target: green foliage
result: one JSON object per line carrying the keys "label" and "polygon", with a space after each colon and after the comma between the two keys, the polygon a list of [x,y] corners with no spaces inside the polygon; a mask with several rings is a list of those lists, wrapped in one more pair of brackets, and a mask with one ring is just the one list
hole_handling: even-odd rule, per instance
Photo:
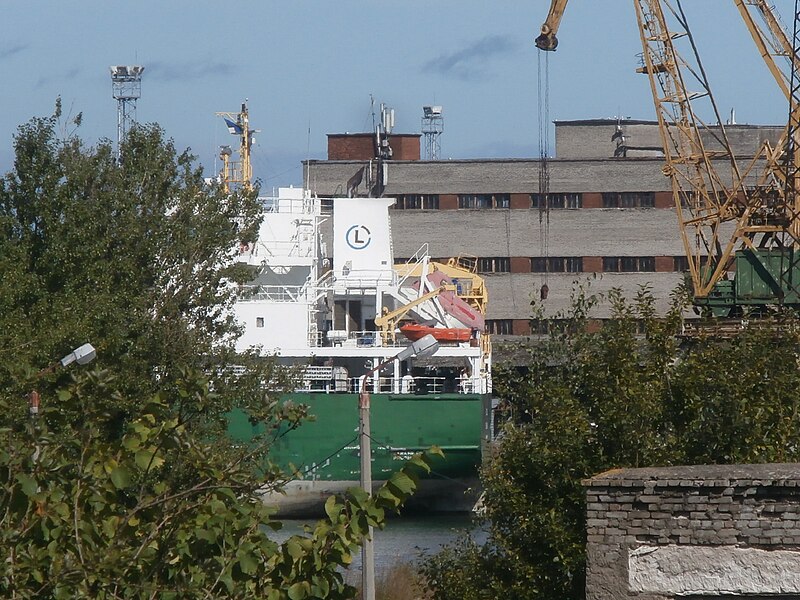
{"label": "green foliage", "polygon": [[[109,438],[105,425],[111,417],[100,398],[119,395],[107,372],[94,371],[59,391],[57,402],[44,404],[41,414],[18,427],[0,428],[4,450],[0,452],[0,587],[5,597],[102,598],[265,598],[278,600],[311,598],[352,599],[356,589],[344,583],[342,569],[349,565],[369,526],[384,527],[386,511],[396,511],[415,489],[418,469],[431,469],[429,455],[417,455],[372,497],[355,488],[343,499],[330,498],[325,506],[328,518],[309,528],[307,535],[293,536],[279,546],[269,535],[281,525],[273,519],[274,509],[264,505],[260,494],[280,486],[283,474],[269,467],[256,479],[248,465],[248,457],[259,450],[250,446],[223,453],[194,433],[193,420],[202,419],[211,397],[205,377],[185,370],[174,394],[183,397],[180,403],[163,392],[141,402],[121,436]],[[0,411],[13,412],[20,399],[6,395],[0,396]]]}
{"label": "green foliage", "polygon": [[[80,126],[80,115],[63,126],[59,101],[54,116],[30,121],[15,136],[15,168],[0,180],[0,578],[0,596],[20,598],[266,598],[270,600],[353,597],[355,589],[343,582],[342,572],[371,526],[384,527],[386,511],[396,511],[417,486],[416,470],[430,468],[428,455],[416,457],[371,498],[358,489],[326,504],[327,519],[278,546],[269,533],[280,526],[262,500],[262,494],[280,489],[289,476],[269,461],[269,449],[276,439],[308,417],[305,407],[280,402],[280,392],[292,383],[292,374],[256,352],[234,353],[237,328],[230,311],[237,287],[248,275],[234,260],[239,241],[253,239],[259,223],[257,190],[227,195],[218,185],[206,183],[189,152],[178,152],[157,126],[135,127],[123,143],[121,164],[107,141],[89,149],[65,128]],[[97,348],[96,370],[53,371],[43,368],[87,340]],[[226,414],[235,408],[265,427],[245,445],[235,445],[226,435]],[[30,418],[26,396],[35,387],[41,394],[41,411]]]}
{"label": "green foliage", "polygon": [[501,371],[495,385],[509,417],[494,453],[483,469],[485,517],[489,531],[488,543],[479,547],[467,539],[430,559],[423,569],[437,600],[513,597],[523,599],[582,598],[584,593],[585,549],[585,500],[581,480],[611,468],[684,464],[789,461],[800,460],[797,432],[800,428],[800,370],[800,330],[793,319],[773,328],[750,327],[729,339],[708,336],[688,343],[679,337],[683,296],[677,296],[665,318],[657,318],[652,294],[645,288],[630,302],[614,289],[605,298],[612,315],[599,331],[591,332],[589,313],[601,299],[577,293],[572,311],[553,322],[550,337],[530,347],[527,369]]}
{"label": "green foliage", "polygon": [[258,227],[260,210],[255,191],[226,195],[220,186],[207,184],[189,152],[178,152],[157,125],[134,127],[122,147],[124,159],[120,165],[110,142],[102,142],[96,147],[85,147],[77,136],[59,137],[60,106],[52,117],[35,119],[20,127],[15,139],[15,168],[0,180],[0,268],[3,274],[0,301],[0,384],[8,386],[17,380],[3,367],[11,362],[43,366],[87,340],[97,347],[100,363],[113,366],[120,386],[131,392],[130,396],[147,395],[175,381],[178,365],[190,365],[210,371],[215,363],[224,363],[237,330],[229,309],[234,299],[235,283],[247,276],[232,260],[240,239],[251,239]]}

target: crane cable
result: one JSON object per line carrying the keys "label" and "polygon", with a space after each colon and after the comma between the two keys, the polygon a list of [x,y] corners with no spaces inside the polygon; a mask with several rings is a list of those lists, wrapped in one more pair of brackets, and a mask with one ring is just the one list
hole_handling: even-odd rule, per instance
{"label": "crane cable", "polygon": [[539,161],[538,194],[539,224],[540,254],[543,265],[541,280],[540,296],[541,300],[546,299],[549,291],[547,283],[549,267],[549,237],[550,215],[549,180],[549,167],[548,163],[549,151],[549,52],[545,52],[540,49],[538,53],[538,115]]}

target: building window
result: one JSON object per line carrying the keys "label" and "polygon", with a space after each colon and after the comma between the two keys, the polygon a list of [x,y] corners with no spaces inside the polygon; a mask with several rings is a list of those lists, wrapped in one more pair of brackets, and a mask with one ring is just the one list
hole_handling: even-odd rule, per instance
{"label": "building window", "polygon": [[602,204],[603,208],[651,208],[655,207],[655,192],[606,192],[602,194]]}
{"label": "building window", "polygon": [[531,334],[536,335],[545,335],[551,333],[555,333],[576,332],[577,330],[575,323],[568,319],[558,319],[552,318],[550,319],[533,319],[529,321]]}
{"label": "building window", "polygon": [[403,210],[411,210],[415,209],[424,210],[435,210],[439,209],[439,194],[405,194],[396,196],[396,201],[393,208]]}
{"label": "building window", "polygon": [[603,272],[655,272],[655,257],[603,257]]}
{"label": "building window", "polygon": [[533,257],[531,260],[531,271],[537,273],[544,273],[542,272],[554,273],[565,272],[574,273],[583,271],[583,261],[582,257],[549,257],[545,258],[539,257]]}
{"label": "building window", "polygon": [[262,317],[256,317],[256,327],[259,328],[263,328],[264,326],[264,318]]}
{"label": "building window", "polygon": [[502,208],[510,208],[510,194],[460,194],[458,197],[458,208],[465,209],[479,209]]}
{"label": "building window", "polygon": [[673,256],[673,270],[676,272],[685,272],[689,270],[689,262],[687,256]]}
{"label": "building window", "polygon": [[[699,208],[705,205],[707,201],[704,197],[693,190],[682,190],[678,193],[681,200],[681,206],[684,208]],[[710,189],[706,191],[708,197],[713,203],[715,198],[718,203],[723,204],[727,202],[728,194],[722,190],[716,192]],[[747,188],[747,195],[756,193],[757,188]],[[769,204],[769,197],[766,202]],[[736,192],[737,196],[740,192]]]}
{"label": "building window", "polygon": [[[679,272],[689,272],[689,259],[684,254],[679,256],[673,256],[673,267],[674,271]],[[700,266],[705,266],[708,262],[708,255],[701,255],[699,262]]]}
{"label": "building window", "polygon": [[510,272],[510,257],[483,257],[478,259],[477,266],[477,271],[481,273],[503,273]]}
{"label": "building window", "polygon": [[513,335],[513,319],[487,319],[485,322],[485,331],[490,334],[497,335]]}
{"label": "building window", "polygon": [[541,209],[575,209],[582,208],[582,194],[578,193],[557,193],[541,194],[535,193],[531,195],[531,207]]}
{"label": "building window", "polygon": [[550,319],[532,319],[530,322],[530,330],[533,335],[544,335],[550,332],[549,331]]}
{"label": "building window", "polygon": [[638,260],[637,271],[642,272],[656,272],[655,263],[655,257],[647,257],[639,257]]}

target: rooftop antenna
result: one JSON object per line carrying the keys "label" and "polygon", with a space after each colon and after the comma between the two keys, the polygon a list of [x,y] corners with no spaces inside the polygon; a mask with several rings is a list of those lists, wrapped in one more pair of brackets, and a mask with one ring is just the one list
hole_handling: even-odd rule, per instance
{"label": "rooftop antenna", "polygon": [[138,65],[112,65],[110,69],[112,84],[112,96],[117,102],[118,123],[117,128],[117,159],[121,162],[121,145],[127,134],[132,124],[136,122],[136,103],[141,95],[141,83],[144,66]]}
{"label": "rooftop antenna", "polygon": [[421,123],[421,130],[424,137],[424,158],[427,160],[439,160],[441,155],[441,147],[440,138],[443,131],[443,107],[439,105],[428,105],[423,107],[423,115]]}
{"label": "rooftop antenna", "polygon": [[382,102],[380,108],[380,122],[375,130],[376,136],[378,158],[385,159],[392,159],[392,150],[389,144],[389,138],[395,125],[395,111]]}
{"label": "rooftop antenna", "polygon": [[377,161],[377,170],[375,183],[372,187],[372,194],[377,197],[381,197],[388,182],[388,163],[392,158],[393,151],[390,145],[389,139],[395,124],[395,111],[383,103],[380,104],[380,122],[374,127],[375,141],[375,157]]}

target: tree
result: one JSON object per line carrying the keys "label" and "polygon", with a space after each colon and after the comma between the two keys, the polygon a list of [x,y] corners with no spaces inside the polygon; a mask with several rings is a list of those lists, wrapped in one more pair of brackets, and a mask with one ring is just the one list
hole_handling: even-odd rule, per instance
{"label": "tree", "polygon": [[[134,127],[122,146],[123,163],[118,164],[110,141],[88,149],[77,136],[59,137],[61,113],[59,104],[53,117],[35,119],[20,128],[15,140],[15,168],[0,181],[0,253],[5,281],[0,296],[0,346],[20,361],[40,366],[72,349],[78,342],[92,340],[104,365],[113,365],[120,385],[145,395],[165,386],[177,376],[176,365],[195,366],[210,372],[215,362],[225,362],[237,331],[230,312],[236,284],[248,275],[232,261],[240,240],[254,237],[261,213],[256,191],[225,194],[219,185],[207,183],[189,152],[178,152],[157,125]],[[13,381],[6,373],[0,373],[0,381],[7,385]]]}
{"label": "tree", "polygon": [[[308,418],[305,407],[281,403],[280,394],[293,379],[270,358],[233,352],[238,330],[230,311],[237,285],[247,274],[233,261],[239,242],[253,239],[261,214],[256,190],[230,194],[206,180],[188,152],[179,153],[157,125],[135,127],[123,143],[121,164],[107,141],[87,148],[76,135],[64,135],[59,105],[54,115],[24,124],[15,139],[15,168],[0,180],[0,482],[0,589],[5,597],[108,598],[351,598],[356,590],[344,584],[341,572],[370,526],[383,527],[387,510],[396,510],[416,487],[415,468],[428,469],[428,456],[417,456],[372,498],[357,489],[326,504],[327,518],[303,536],[294,536],[278,547],[266,531],[279,526],[261,494],[281,488],[288,476],[268,458],[273,441]],[[39,369],[87,340],[98,348],[97,371],[41,373]],[[266,427],[246,445],[234,445],[226,434],[226,413],[237,408]],[[42,393],[39,416],[30,417],[25,397],[35,387]]]}
{"label": "tree", "polygon": [[[281,526],[273,517],[274,510],[262,502],[261,493],[279,484],[283,473],[265,462],[262,477],[254,477],[246,458],[261,449],[253,445],[223,454],[193,428],[194,421],[203,419],[215,398],[204,375],[185,370],[175,385],[175,399],[163,391],[138,402],[120,437],[109,437],[104,423],[114,418],[107,408],[120,401],[110,374],[99,371],[85,374],[58,390],[58,401],[45,404],[43,413],[19,427],[0,427],[0,587],[5,598],[262,598],[272,600],[315,598],[344,599],[354,597],[355,589],[343,582],[343,572],[370,525],[383,528],[387,509],[395,512],[418,485],[414,469],[430,470],[428,455],[418,455],[393,476],[372,498],[355,488],[343,499],[330,498],[326,504],[327,518],[278,546],[268,532]],[[2,393],[0,407],[3,412],[18,412],[19,399]],[[272,436],[279,434],[278,424],[293,418],[276,410]]]}
{"label": "tree", "polygon": [[530,347],[527,368],[500,373],[496,386],[509,416],[494,453],[483,469],[485,516],[489,533],[488,543],[479,547],[467,539],[431,559],[423,568],[438,600],[502,597],[527,598],[581,598],[584,593],[585,549],[585,501],[581,480],[611,468],[689,464],[786,461],[800,458],[796,435],[800,422],[800,375],[797,368],[800,334],[793,316],[769,328],[754,326],[729,339],[710,336],[687,342],[678,337],[685,295],[678,293],[665,319],[656,318],[653,296],[645,288],[630,302],[615,290],[606,297],[614,315],[598,332],[590,333],[588,313],[600,299],[578,292],[571,312],[552,321],[550,338]]}

